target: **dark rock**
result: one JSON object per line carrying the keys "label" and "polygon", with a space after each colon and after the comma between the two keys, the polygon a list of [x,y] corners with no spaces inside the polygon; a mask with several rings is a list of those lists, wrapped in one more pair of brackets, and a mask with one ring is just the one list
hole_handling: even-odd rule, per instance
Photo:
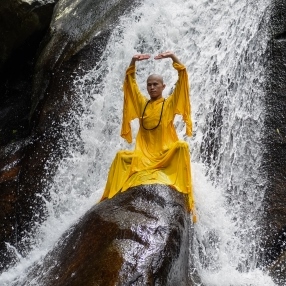
{"label": "dark rock", "polygon": [[1,0],[0,5],[0,67],[0,71],[6,61],[7,61],[15,50],[20,47],[34,34],[45,29],[49,26],[54,5],[57,0],[47,2],[36,0],[30,2],[19,0]]}
{"label": "dark rock", "polygon": [[284,286],[286,283],[286,227],[284,227],[274,238],[272,241],[271,245],[267,248],[267,252],[268,262],[271,265],[268,265],[268,269],[271,276],[276,284],[280,286]]}
{"label": "dark rock", "polygon": [[[116,24],[121,15],[130,11],[138,1],[128,0],[81,0],[77,1],[71,0],[67,0],[58,2],[55,8],[49,31],[44,41],[42,50],[36,65],[36,73],[34,81],[34,88],[32,110],[32,114],[41,100],[48,96],[48,90],[54,78],[65,71],[62,69],[62,65],[67,62],[84,47],[92,42],[96,45],[95,39],[101,34],[111,30]],[[75,72],[81,72],[77,68]],[[91,62],[89,68],[93,67]],[[96,61],[96,58],[92,60]]]}
{"label": "dark rock", "polygon": [[0,140],[0,146],[6,145],[12,141],[27,137],[30,133],[29,122],[29,115],[31,107],[32,84],[32,80],[37,51],[40,43],[45,34],[51,20],[54,4],[51,0],[46,4],[42,1],[33,1],[29,5],[26,1],[2,0],[0,4],[0,129],[1,133]]}
{"label": "dark rock", "polygon": [[88,212],[70,229],[60,239],[53,250],[46,256],[42,262],[31,268],[25,281],[16,285],[32,285],[28,281],[44,286],[52,285],[57,286],[100,285],[104,286],[113,285],[178,285],[182,286],[189,285],[188,270],[189,234],[190,216],[187,210],[187,201],[186,196],[164,185],[146,185],[133,188],[95,206]]}
{"label": "dark rock", "polygon": [[[6,104],[0,114],[5,120],[16,114],[20,115],[21,129],[17,120],[6,128],[8,134],[12,129],[13,137],[5,136],[5,144],[12,139],[19,139],[20,146],[18,167],[17,171],[9,176],[8,171],[3,170],[2,178],[8,178],[1,186],[0,201],[3,207],[0,217],[0,222],[4,227],[0,243],[0,259],[2,263],[0,269],[14,260],[14,256],[2,251],[5,247],[5,241],[13,246],[24,256],[29,249],[29,238],[36,230],[35,226],[45,218],[44,198],[48,197],[47,186],[55,173],[58,163],[68,150],[69,142],[79,142],[78,137],[77,121],[64,128],[62,123],[68,119],[73,111],[81,112],[73,87],[73,82],[75,75],[81,75],[83,66],[87,71],[95,66],[109,38],[110,32],[121,15],[129,11],[137,1],[125,0],[116,0],[102,1],[88,0],[70,1],[59,1],[55,7],[52,23],[39,49],[35,49],[27,65],[33,70],[35,57],[37,61],[34,78],[30,73],[25,74],[25,69],[21,70],[19,77],[29,77],[21,82],[25,82],[17,88],[19,95],[24,87],[23,95],[21,100],[16,96],[10,105]],[[17,100],[24,110],[19,112],[20,108],[13,105]],[[1,199],[1,194],[5,194],[12,200]],[[32,104],[31,95],[31,89],[33,89],[33,107],[31,112],[30,110]],[[27,141],[23,137],[29,138],[28,144],[21,144]],[[10,7],[5,0],[2,4]],[[13,86],[12,76],[9,85]],[[35,41],[37,48],[40,41]],[[74,143],[74,148],[81,148]],[[5,155],[8,161],[10,155]],[[21,134],[20,129],[26,130]],[[69,13],[63,12],[71,9]],[[24,99],[26,104],[21,104]],[[7,95],[7,100],[11,97]],[[76,17],[73,16],[76,11]],[[18,138],[15,134],[19,134]]]}
{"label": "dark rock", "polygon": [[286,252],[285,252],[268,268],[270,276],[272,277],[277,286],[285,286],[286,284]]}
{"label": "dark rock", "polygon": [[[19,223],[20,212],[23,211],[25,207],[21,203],[21,197],[25,197],[25,194],[20,194],[19,181],[26,149],[30,143],[29,139],[21,142],[11,144],[0,150],[0,224],[1,228],[0,239],[0,270],[4,269],[7,264],[17,261],[17,256],[12,247],[18,247],[20,236],[18,236],[21,226]],[[7,247],[6,243],[10,244],[11,248]],[[29,208],[28,213],[32,212]]]}
{"label": "dark rock", "polygon": [[[206,121],[205,125],[207,128],[204,133],[203,141],[200,149],[204,163],[209,166],[212,166],[218,160],[219,152],[221,144],[221,128],[223,120],[222,111],[223,113],[223,104],[218,99],[218,102],[214,103],[214,107],[213,112],[211,112]],[[220,173],[219,166],[217,166],[216,174],[212,175],[216,177],[221,175]]]}
{"label": "dark rock", "polygon": [[[266,150],[264,166],[268,173],[268,185],[265,196],[265,207],[264,232],[262,236],[264,239],[264,265],[272,265],[272,269],[271,273],[273,277],[279,285],[286,285],[278,281],[281,277],[285,280],[285,263],[286,237],[284,233],[286,226],[286,135],[286,72],[286,68],[285,64],[286,60],[286,3],[282,0],[273,0],[270,12],[271,17],[270,22],[270,28],[271,37],[269,43],[269,47],[268,56],[269,60],[267,84],[266,109],[266,118],[265,143],[267,150]],[[284,260],[284,266],[281,262],[280,259]]]}

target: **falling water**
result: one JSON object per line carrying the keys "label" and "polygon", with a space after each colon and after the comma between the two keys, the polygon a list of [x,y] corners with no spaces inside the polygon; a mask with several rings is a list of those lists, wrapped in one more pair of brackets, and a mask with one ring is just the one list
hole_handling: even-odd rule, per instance
{"label": "falling water", "polygon": [[[149,53],[153,55],[166,50],[173,50],[187,67],[191,86],[192,117],[194,124],[194,135],[191,139],[185,138],[183,125],[180,118],[176,119],[176,127],[180,138],[188,141],[192,151],[192,172],[196,202],[199,219],[194,228],[194,237],[190,249],[193,263],[190,267],[190,272],[196,270],[204,286],[269,286],[274,285],[270,278],[257,268],[257,254],[259,250],[259,218],[263,212],[262,205],[265,182],[261,171],[262,151],[261,139],[264,117],[263,102],[264,92],[263,88],[264,76],[263,55],[266,49],[267,39],[267,10],[270,0],[236,0],[184,0],[156,1],[147,0],[130,15],[122,17],[121,21],[111,36],[109,43],[99,62],[82,77],[75,79],[74,90],[82,99],[82,106],[86,112],[78,118],[81,131],[81,138],[78,142],[79,149],[70,148],[70,155],[61,162],[53,183],[50,187],[51,200],[46,202],[49,213],[48,219],[42,226],[38,234],[36,247],[27,258],[19,258],[18,266],[0,275],[1,286],[24,279],[24,272],[27,267],[47,253],[61,234],[93,205],[98,201],[102,193],[110,163],[119,149],[133,149],[134,143],[130,146],[119,137],[122,112],[122,85],[125,70],[133,54],[140,53]],[[160,61],[151,60],[138,63],[137,78],[140,87],[146,94],[145,81],[150,73],[162,73],[167,84],[165,96],[169,94],[176,81],[177,75],[168,58]],[[138,129],[138,122],[133,122],[133,139]]]}

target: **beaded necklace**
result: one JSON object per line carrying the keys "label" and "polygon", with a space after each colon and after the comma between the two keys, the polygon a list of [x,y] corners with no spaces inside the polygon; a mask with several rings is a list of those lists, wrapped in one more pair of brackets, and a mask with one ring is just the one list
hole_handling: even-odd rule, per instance
{"label": "beaded necklace", "polygon": [[151,128],[148,128],[144,127],[143,119],[145,112],[146,109],[148,104],[149,104],[150,100],[149,99],[145,106],[143,111],[142,115],[141,119],[142,117],[142,125],[143,129],[148,130],[152,130],[156,129],[159,125],[161,121],[162,117],[163,109],[165,101],[165,99],[164,99],[161,110],[160,118],[158,123],[155,127]]}

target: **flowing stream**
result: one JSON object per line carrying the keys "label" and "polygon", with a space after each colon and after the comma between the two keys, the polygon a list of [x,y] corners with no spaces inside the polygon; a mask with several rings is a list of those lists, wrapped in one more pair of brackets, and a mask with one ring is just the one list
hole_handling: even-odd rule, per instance
{"label": "flowing stream", "polygon": [[[49,217],[41,227],[35,242],[35,247],[26,259],[19,256],[19,263],[0,276],[0,285],[8,285],[16,281],[23,281],[25,269],[48,252],[59,237],[100,198],[106,181],[108,169],[118,149],[132,149],[135,143],[128,145],[120,136],[123,97],[122,86],[125,71],[134,53],[149,53],[153,55],[166,50],[174,51],[188,69],[191,88],[192,113],[194,132],[193,138],[184,138],[184,126],[180,118],[176,118],[176,127],[180,138],[189,141],[192,155],[192,172],[198,217],[198,222],[194,227],[194,237],[190,246],[192,263],[189,268],[191,273],[196,271],[204,286],[268,286],[275,285],[269,277],[259,269],[257,264],[260,245],[259,234],[259,220],[263,214],[263,195],[266,184],[261,167],[263,148],[260,140],[263,133],[264,111],[263,103],[265,66],[263,60],[267,42],[267,10],[271,0],[210,0],[182,0],[156,1],[147,0],[130,15],[122,17],[120,23],[114,31],[100,61],[96,66],[74,82],[74,90],[82,100],[81,104],[85,111],[83,115],[73,115],[80,125],[81,135],[76,140],[78,148],[70,147],[70,155],[62,161],[50,189],[51,199],[46,202],[49,213]],[[165,96],[169,94],[178,78],[176,72],[172,67],[170,58],[159,61],[151,60],[137,63],[137,80],[143,92],[147,94],[144,82],[150,73],[161,73],[166,83]],[[134,139],[138,128],[138,121],[132,124]]]}

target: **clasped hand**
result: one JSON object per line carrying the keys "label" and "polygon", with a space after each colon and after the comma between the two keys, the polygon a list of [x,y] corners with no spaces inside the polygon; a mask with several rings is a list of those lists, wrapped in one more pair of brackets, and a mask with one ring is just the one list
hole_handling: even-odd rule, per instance
{"label": "clasped hand", "polygon": [[[161,53],[154,57],[155,60],[166,58],[170,58],[174,57],[174,53],[169,51]],[[133,59],[136,61],[140,61],[149,59],[152,56],[148,54],[137,54],[133,56]]]}

